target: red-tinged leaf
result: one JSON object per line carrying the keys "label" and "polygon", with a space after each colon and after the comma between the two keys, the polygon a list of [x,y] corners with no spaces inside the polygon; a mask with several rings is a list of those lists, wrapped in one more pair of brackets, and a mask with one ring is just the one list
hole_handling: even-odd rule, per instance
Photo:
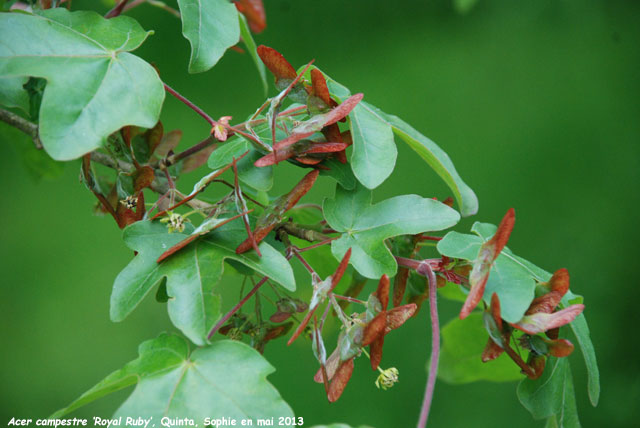
{"label": "red-tinged leaf", "polygon": [[276,323],[280,323],[285,321],[290,318],[292,314],[289,312],[282,312],[278,311],[269,318],[270,321]]}
{"label": "red-tinged leaf", "polygon": [[545,294],[544,295],[534,299],[531,304],[526,313],[526,315],[531,315],[537,313],[545,313],[549,314],[553,312],[562,299],[562,295],[560,293],[553,291]]}
{"label": "red-tinged leaf", "polygon": [[[340,357],[339,346],[327,359],[325,365],[326,372],[327,376],[327,380],[331,380],[334,376],[341,362]],[[324,383],[323,380],[322,369],[319,369],[314,376],[314,381],[318,383]]]}
{"label": "red-tinged leaf", "polygon": [[122,204],[118,204],[116,211],[118,224],[121,229],[125,228],[125,227],[138,221],[138,217],[134,211],[126,207]]}
{"label": "red-tinged leaf", "polygon": [[350,97],[333,109],[326,113],[316,115],[294,128],[289,136],[277,143],[273,147],[273,151],[278,152],[296,143],[301,140],[309,137],[315,133],[320,131],[325,127],[334,124],[348,115],[363,98],[363,94],[359,93]]}
{"label": "red-tinged leaf", "polygon": [[554,328],[556,329],[551,329],[545,332],[545,335],[550,339],[555,340],[559,338],[559,333],[560,329],[558,328]]}
{"label": "red-tinged leaf", "polygon": [[274,49],[263,45],[257,46],[257,52],[262,61],[276,78],[276,80],[285,79],[295,79],[297,75],[295,70],[291,64],[280,53]]}
{"label": "red-tinged leaf", "polygon": [[343,276],[348,266],[352,251],[350,247],[346,252],[332,277],[332,282],[330,292],[335,288]]}
{"label": "red-tinged leaf", "polygon": [[470,291],[460,313],[460,319],[466,318],[473,310],[482,299],[492,266],[506,244],[513,228],[515,221],[515,212],[512,207],[504,216],[496,232],[492,238],[481,246],[477,259],[474,261],[472,270],[469,276]]}
{"label": "red-tinged leaf", "polygon": [[529,334],[533,335],[544,332],[548,330],[563,326],[573,321],[584,309],[584,304],[574,304],[560,311],[550,314],[541,312],[530,315],[526,315],[516,324],[513,326]]}
{"label": "red-tinged leaf", "polygon": [[263,31],[266,27],[266,14],[262,0],[238,0],[235,2],[237,10],[245,16],[252,32],[257,34]]}
{"label": "red-tinged leaf", "polygon": [[327,85],[326,81],[322,72],[317,69],[312,69],[310,73],[312,82],[312,95],[316,96],[325,103],[327,107],[333,106],[331,105],[335,103],[331,97]]}
{"label": "red-tinged leaf", "polygon": [[141,191],[139,191],[137,197],[136,217],[136,221],[138,221],[142,220],[146,211],[145,201],[144,197],[144,193]]}
{"label": "red-tinged leaf", "polygon": [[153,168],[149,166],[144,166],[137,170],[134,176],[134,189],[136,193],[143,189],[150,187],[155,178],[155,174]]}
{"label": "red-tinged leaf", "polygon": [[490,338],[489,337],[487,344],[484,349],[482,355],[482,362],[486,362],[491,361],[499,357],[504,351],[503,349]]}
{"label": "red-tinged leaf", "polygon": [[569,289],[570,277],[567,269],[563,268],[556,271],[553,275],[549,282],[550,289],[554,292],[559,293],[562,297],[566,294]]}
{"label": "red-tinged leaf", "polygon": [[[351,254],[351,248],[349,248],[343,257],[335,272],[331,278],[331,282],[330,286],[328,290],[322,290],[325,297],[329,295],[337,285],[343,276],[345,271],[348,266],[349,261]],[[303,332],[311,318],[313,314],[320,305],[321,301],[320,303],[314,305],[309,311],[290,339],[287,343],[288,346],[295,341],[299,335]]]}
{"label": "red-tinged leaf", "polygon": [[505,215],[501,221],[496,232],[490,241],[489,241],[484,245],[488,244],[492,247],[493,251],[493,261],[497,258],[507,243],[515,223],[515,212],[513,208],[510,208]]}
{"label": "red-tinged leaf", "polygon": [[403,299],[405,293],[410,271],[406,268],[402,267],[398,267],[398,272],[394,280],[393,301],[393,306],[395,307],[399,306]]}
{"label": "red-tinged leaf", "polygon": [[556,339],[558,340],[546,341],[549,348],[549,352],[552,356],[557,357],[566,357],[570,355],[574,350],[574,346],[569,340],[565,339]]}
{"label": "red-tinged leaf", "polygon": [[289,340],[288,339],[287,345],[290,345],[300,336],[307,326],[311,318],[319,306],[318,304],[317,306],[316,306],[309,310],[304,318]]}
{"label": "red-tinged leaf", "polygon": [[541,355],[536,355],[530,354],[529,358],[527,363],[532,370],[532,373],[526,372],[525,373],[528,377],[533,380],[537,379],[543,374],[546,363],[546,358]]}
{"label": "red-tinged leaf", "polygon": [[384,339],[384,335],[383,335],[371,343],[370,348],[370,363],[373,370],[377,370],[381,362],[382,357],[383,353]]}
{"label": "red-tinged leaf", "polygon": [[125,143],[129,148],[131,145],[131,143],[134,137],[139,134],[139,128],[135,126],[126,126],[121,129],[121,135]]}
{"label": "red-tinged leaf", "polygon": [[488,279],[491,266],[490,265],[479,281],[474,284],[472,284],[470,280],[471,287],[470,291],[460,313],[460,319],[466,318],[475,308],[482,298]]}
{"label": "red-tinged leaf", "polygon": [[384,336],[387,324],[387,319],[386,310],[377,315],[365,326],[362,337],[362,346],[368,346],[378,339]]}
{"label": "red-tinged leaf", "polygon": [[324,160],[323,158],[300,157],[299,157],[295,158],[296,161],[301,163],[301,164],[313,166],[318,164]]}
{"label": "red-tinged leaf", "polygon": [[331,153],[336,152],[344,150],[348,146],[344,143],[330,142],[321,142],[317,143],[311,145],[308,149],[303,152],[303,154]]}
{"label": "red-tinged leaf", "polygon": [[164,132],[163,126],[161,121],[158,121],[156,125],[152,128],[148,129],[144,134],[144,138],[149,148],[149,152],[153,154],[157,147],[161,143]]}
{"label": "red-tinged leaf", "polygon": [[[313,143],[309,141],[301,141],[287,147],[282,150],[271,152],[255,161],[253,166],[260,167],[273,165],[291,158],[295,156],[300,156],[308,154],[327,153],[342,151],[347,147],[344,143],[325,142],[317,143]],[[310,160],[313,162],[307,162],[296,159],[303,163],[310,164],[316,164],[322,161],[324,158],[319,158]]]}
{"label": "red-tinged leaf", "polygon": [[350,379],[353,372],[354,366],[353,357],[340,365],[334,375],[329,387],[328,396],[329,402],[333,402],[337,401],[342,394],[347,384]]}
{"label": "red-tinged leaf", "polygon": [[387,318],[386,333],[388,333],[392,330],[396,329],[403,325],[409,318],[413,316],[417,309],[417,305],[414,303],[410,303],[405,305],[396,307],[386,312]]}
{"label": "red-tinged leaf", "polygon": [[382,311],[386,311],[389,301],[390,285],[390,281],[388,276],[385,273],[380,279],[376,292],[376,297],[380,302],[382,307]]}
{"label": "red-tinged leaf", "polygon": [[179,143],[182,137],[182,130],[172,130],[165,134],[162,138],[160,142],[152,153],[162,158],[166,157],[169,153],[175,149]]}
{"label": "red-tinged leaf", "polygon": [[502,326],[501,311],[500,302],[497,293],[494,292],[491,299],[490,310],[493,318],[499,331],[502,331]]}
{"label": "red-tinged leaf", "polygon": [[205,148],[184,159],[183,163],[182,172],[186,173],[194,170],[205,164],[208,160],[212,152],[218,147],[213,143]]}
{"label": "red-tinged leaf", "polygon": [[263,339],[265,343],[269,341],[285,335],[289,331],[294,324],[290,321],[289,323],[273,327],[268,330],[267,331]]}
{"label": "red-tinged leaf", "polygon": [[[319,170],[313,170],[303,177],[303,178],[289,193],[280,198],[270,207],[266,210],[258,221],[258,224],[253,232],[255,241],[257,243],[261,242],[281,220],[281,216],[287,211],[294,207],[298,202],[311,188],[315,182],[319,174]],[[252,248],[252,241],[248,238],[236,248],[236,253],[240,254],[245,252]]]}

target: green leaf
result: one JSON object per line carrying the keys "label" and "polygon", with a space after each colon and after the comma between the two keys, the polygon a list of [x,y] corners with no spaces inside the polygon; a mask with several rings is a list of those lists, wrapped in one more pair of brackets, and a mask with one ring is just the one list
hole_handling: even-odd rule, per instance
{"label": "green leaf", "polygon": [[321,168],[320,175],[330,177],[337,181],[342,187],[348,190],[353,190],[356,185],[356,179],[351,170],[348,164],[344,164],[333,158],[330,158],[323,161],[322,165],[326,166],[331,169],[326,170]]}
{"label": "green leaf", "polygon": [[[536,283],[530,272],[505,248],[495,262],[490,273],[483,296],[484,301],[489,305],[493,292],[497,293],[501,303],[502,316],[507,322],[514,323],[522,318],[534,297]],[[439,253],[446,256],[471,261],[475,260],[478,255],[481,246],[486,240],[490,239],[491,235],[483,237],[455,232],[450,232],[438,243],[437,248]],[[474,230],[478,228],[479,223],[474,223]]]}
{"label": "green leaf", "polygon": [[551,418],[548,424],[564,427],[579,427],[580,424],[577,413],[573,383],[569,362],[567,358],[559,358],[549,357],[543,374],[538,380],[525,379],[518,385],[517,392],[518,397],[523,406],[537,419]]}
{"label": "green leaf", "polygon": [[332,242],[332,252],[339,261],[348,249],[352,248],[351,262],[361,275],[370,278],[379,278],[384,274],[394,276],[397,270],[397,264],[393,256],[385,244],[384,240],[398,235],[413,234],[429,231],[443,230],[456,224],[460,217],[456,211],[437,201],[414,195],[399,196],[371,205],[371,191],[358,184],[354,190],[349,191],[337,184],[334,199],[325,199],[323,209],[326,219],[332,228],[344,234],[340,238]]}
{"label": "green leaf", "polygon": [[269,191],[273,185],[273,166],[262,167],[258,168],[253,165],[256,160],[262,157],[262,156],[257,150],[253,149],[245,157],[238,162],[238,178],[244,183],[259,191]]}
{"label": "green leaf", "polygon": [[248,141],[244,139],[233,137],[222,144],[211,153],[208,162],[208,166],[213,170],[219,169],[233,162],[233,158],[238,158],[243,154],[250,149]]}
{"label": "green leaf", "polygon": [[407,123],[395,116],[382,114],[393,127],[394,133],[402,139],[417,153],[424,159],[427,163],[443,180],[453,192],[463,217],[471,216],[476,214],[478,210],[478,200],[474,192],[460,177],[448,155],[438,146],[428,138],[421,134]]}
{"label": "green leaf", "polygon": [[257,351],[240,342],[224,340],[190,352],[185,340],[173,335],[163,334],[157,338],[143,343],[140,347],[138,358],[110,375],[66,408],[55,413],[52,417],[59,417],[98,398],[130,385],[137,384],[133,392],[117,411],[114,417],[151,418],[158,422],[162,417],[195,419],[195,424],[205,426],[205,419],[220,416],[238,419],[261,419],[275,417],[293,417],[293,412],[266,378],[274,369]]}
{"label": "green leaf", "polygon": [[138,348],[139,358],[128,363],[121,369],[113,372],[66,407],[55,412],[51,417],[58,418],[100,398],[134,384],[145,378],[160,374],[166,370],[180,366],[189,355],[189,348],[187,342],[178,336],[164,333],[157,338],[143,342]]}
{"label": "green leaf", "polygon": [[[394,133],[403,140],[426,161],[429,166],[443,179],[453,192],[463,217],[470,216],[476,214],[478,209],[478,201],[475,194],[460,177],[448,155],[437,145],[408,124],[397,117],[383,112],[379,109],[365,102],[361,101],[349,115],[352,137],[354,141],[351,163],[355,176],[367,187],[373,189],[383,182],[390,174],[394,167],[397,154],[397,150],[393,141]],[[351,95],[349,90],[325,74],[331,94],[342,101]]]}
{"label": "green leaf", "polygon": [[[510,249],[505,247],[493,267],[488,280],[483,299],[489,305],[492,293],[497,292],[501,302],[503,318],[509,322],[517,322],[522,316],[533,298],[533,290],[529,293],[530,281],[548,282],[553,275],[530,262],[512,253]],[[455,232],[449,232],[438,244],[437,248],[441,254],[471,261],[475,258],[482,242],[489,240],[496,231],[496,225],[476,222],[471,229],[478,235],[465,235]],[[588,374],[588,392],[591,404],[595,407],[599,400],[600,390],[599,371],[594,348],[591,340],[588,326],[584,314],[580,314],[569,325],[575,335],[584,358]],[[581,297],[569,291],[563,298],[560,307],[567,307],[572,304],[582,302]],[[525,297],[531,294],[531,298]]]}
{"label": "green leaf", "polygon": [[[593,344],[591,340],[589,328],[584,314],[579,314],[569,325],[575,335],[584,358],[588,376],[588,393],[590,401],[593,406],[597,406],[599,400],[600,390],[599,370]],[[530,262],[517,256],[512,255],[521,265],[525,267],[536,280],[540,282],[548,282],[553,275]],[[563,298],[560,304],[561,309],[576,303],[582,303],[582,297],[573,293],[569,290]]]}
{"label": "green leaf", "polygon": [[0,13],[0,77],[37,76],[47,80],[39,118],[39,134],[46,151],[56,160],[67,160],[76,158],[101,146],[110,134],[126,125],[134,125],[152,128],[158,120],[165,94],[162,83],[152,66],[128,52],[139,47],[148,35],[134,19],[124,16],[107,20],[94,12],[83,11],[69,12],[64,7],[40,11],[35,15],[20,13]]}
{"label": "green leaf", "polygon": [[189,73],[197,73],[207,71],[216,64],[228,48],[238,43],[240,36],[240,27],[237,9],[234,4],[226,0],[177,0],[181,14],[183,35],[191,43],[191,55],[188,69]]}
{"label": "green leaf", "polygon": [[29,98],[27,93],[23,86],[27,81],[29,77],[0,77],[0,105],[11,108],[18,108],[27,113],[29,112]]}
{"label": "green leaf", "polygon": [[248,52],[256,66],[264,89],[264,95],[266,98],[268,91],[268,85],[266,76],[266,72],[264,64],[259,57],[257,53],[257,47],[247,23],[246,19],[242,13],[238,13],[240,30],[240,34],[244,44]]}
{"label": "green leaf", "polygon": [[483,325],[482,314],[476,311],[463,320],[456,318],[447,323],[442,329],[443,344],[438,373],[438,377],[449,383],[458,384],[473,382],[482,380],[499,382],[519,380],[523,377],[518,366],[504,354],[494,360],[486,363],[482,362],[481,356],[489,337]]}
{"label": "green leaf", "polygon": [[363,185],[370,189],[376,188],[390,175],[394,168],[397,156],[397,149],[394,141],[392,128],[380,115],[376,108],[363,101],[362,100],[352,111],[349,115],[351,135],[353,140],[353,150],[350,161],[354,174]]}
{"label": "green leaf", "polygon": [[190,235],[182,233],[168,233],[166,227],[158,222],[143,221],[135,223],[124,230],[125,245],[139,253],[116,278],[111,298],[110,316],[113,321],[121,321],[131,312],[162,278],[167,277],[167,293],[171,298],[168,303],[168,312],[173,324],[195,343],[201,345],[207,343],[207,333],[221,316],[222,301],[218,293],[218,283],[223,273],[225,259],[233,259],[262,274],[268,276],[289,290],[295,290],[295,282],[292,270],[286,259],[266,242],[260,243],[261,259],[253,252],[237,255],[234,249],[247,237],[243,224],[239,219],[205,235],[159,264],[155,262],[162,253]]}

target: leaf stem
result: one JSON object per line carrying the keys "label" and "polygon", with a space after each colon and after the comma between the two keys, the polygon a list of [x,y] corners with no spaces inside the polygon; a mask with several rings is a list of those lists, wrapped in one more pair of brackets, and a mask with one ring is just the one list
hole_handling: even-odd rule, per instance
{"label": "leaf stem", "polygon": [[431,362],[423,401],[417,428],[425,428],[426,426],[434,391],[438,367],[440,348],[440,336],[439,321],[437,309],[437,287],[435,275],[429,263],[423,263],[416,272],[427,277],[429,285],[429,301],[432,337]]}
{"label": "leaf stem", "polygon": [[235,313],[248,301],[251,296],[256,293],[263,284],[269,279],[265,276],[253,287],[245,297],[241,300],[226,314],[217,322],[209,333],[207,337],[210,340],[215,334]]}
{"label": "leaf stem", "polygon": [[166,91],[186,105],[193,110],[203,118],[210,124],[212,128],[219,123],[216,121],[200,108],[192,102],[182,95],[165,83],[163,82],[164,87]]}

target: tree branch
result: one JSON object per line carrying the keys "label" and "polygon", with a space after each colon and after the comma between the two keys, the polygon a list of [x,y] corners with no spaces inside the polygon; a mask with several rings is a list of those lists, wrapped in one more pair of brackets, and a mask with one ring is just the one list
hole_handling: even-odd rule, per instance
{"label": "tree branch", "polygon": [[37,149],[42,149],[43,147],[38,135],[38,126],[35,124],[29,121],[10,111],[4,109],[0,109],[0,120],[14,127],[28,135],[32,138],[34,144]]}

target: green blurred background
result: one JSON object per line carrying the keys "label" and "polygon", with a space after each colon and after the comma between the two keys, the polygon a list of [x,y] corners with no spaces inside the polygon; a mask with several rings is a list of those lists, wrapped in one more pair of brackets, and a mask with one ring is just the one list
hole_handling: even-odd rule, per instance
{"label": "green blurred background", "polygon": [[[601,369],[602,395],[598,408],[590,407],[586,392],[586,375],[579,350],[571,356],[580,418],[584,426],[633,426],[640,416],[640,383],[636,326],[638,318],[637,246],[640,240],[637,214],[640,148],[640,1],[480,1],[467,13],[458,13],[450,0],[415,2],[266,0],[269,28],[255,39],[281,51],[297,67],[310,60],[353,91],[364,92],[366,100],[406,120],[445,149],[481,201],[478,216],[464,221],[457,230],[466,231],[474,220],[497,222],[510,206],[517,210],[517,222],[509,247],[549,271],[565,266],[571,273],[573,291],[585,296],[586,310]],[[138,343],[171,328],[164,307],[150,298],[123,323],[112,324],[107,317],[112,280],[131,258],[112,219],[92,216],[93,197],[78,180],[79,163],[66,164],[61,178],[36,181],[23,168],[19,143],[0,144],[0,182],[4,183],[0,224],[0,311],[2,323],[0,421],[12,416],[43,417],[60,408],[110,372],[135,357]],[[339,421],[381,427],[414,427],[422,398],[430,339],[426,311],[388,338],[383,365],[399,367],[401,383],[385,393],[374,388],[375,375],[361,360],[341,401],[329,406],[321,387],[310,380],[317,366],[304,340],[287,349],[282,342],[269,345],[266,356],[278,371],[269,377],[306,425]],[[230,51],[211,72],[187,76],[188,42],[181,37],[179,20],[153,7],[141,6],[130,14],[155,33],[137,53],[160,68],[162,78],[216,117],[230,115],[242,120],[264,100],[255,69],[248,56]],[[516,399],[514,383],[499,384],[484,382],[454,387],[441,382],[437,384],[429,426],[543,426],[543,421],[534,421]],[[406,192],[446,198],[448,190],[415,154],[400,141],[397,171],[374,193],[375,200]],[[169,97],[161,114],[166,129],[184,129],[183,148],[200,140],[208,131],[207,123]],[[130,391],[122,392],[77,411],[78,416],[110,415]],[[301,172],[285,168],[277,172],[278,189],[286,189]],[[307,200],[313,201],[332,194],[332,180],[324,180]],[[454,317],[458,304],[441,301],[442,322]],[[108,9],[98,2],[73,0],[74,8]],[[187,177],[182,190],[191,188]]]}

